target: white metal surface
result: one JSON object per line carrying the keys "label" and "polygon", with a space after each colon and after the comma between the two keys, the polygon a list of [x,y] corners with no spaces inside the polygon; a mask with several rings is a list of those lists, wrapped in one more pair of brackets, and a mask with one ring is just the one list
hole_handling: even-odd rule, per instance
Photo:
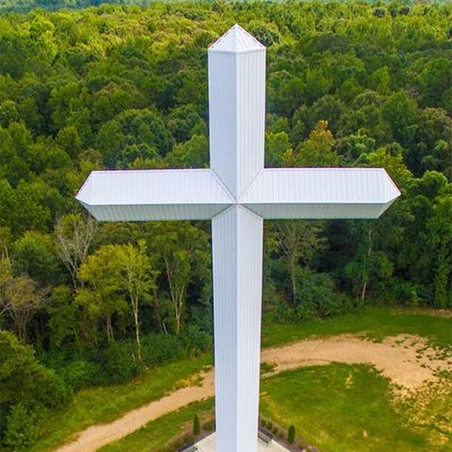
{"label": "white metal surface", "polygon": [[241,203],[265,219],[289,219],[293,218],[316,219],[378,218],[401,193],[383,168],[298,168],[296,169],[267,169],[263,170],[240,199]]}
{"label": "white metal surface", "polygon": [[265,48],[239,26],[235,26],[209,49],[209,105],[210,139],[211,167],[225,184],[234,197],[240,196],[264,166],[265,90]]}
{"label": "white metal surface", "polygon": [[264,169],[265,49],[240,27],[236,26],[209,49],[209,85],[211,170],[93,171],[76,198],[100,221],[125,221],[213,219],[213,255],[215,338],[217,452],[256,452],[259,393],[259,362],[262,278],[262,218],[378,218],[401,193],[382,169]]}
{"label": "white metal surface", "polygon": [[215,303],[214,311],[216,396],[216,416],[217,450],[221,452],[242,451],[254,451],[256,444],[258,421],[261,317],[263,245],[263,219],[237,204],[213,219],[212,226],[213,250],[213,276]]}
{"label": "white metal surface", "polygon": [[90,212],[98,221],[138,221],[161,220],[211,219],[230,205],[235,201],[224,188],[216,175],[209,169],[196,169],[192,170],[148,170],[118,171],[93,171],[76,197]]}
{"label": "white metal surface", "polygon": [[244,53],[265,50],[265,47],[253,36],[237,24],[236,24],[222,36],[213,44],[208,49],[209,53],[216,52],[231,53],[235,54],[240,53]]}

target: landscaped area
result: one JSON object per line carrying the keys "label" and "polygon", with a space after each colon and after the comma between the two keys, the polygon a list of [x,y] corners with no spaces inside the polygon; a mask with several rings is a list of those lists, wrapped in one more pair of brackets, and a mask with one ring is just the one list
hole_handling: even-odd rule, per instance
{"label": "landscaped area", "polygon": [[[301,350],[302,356],[294,357],[294,369],[285,370],[283,362],[279,373],[272,375],[273,365],[264,366],[261,394],[261,413],[285,428],[292,424],[296,426],[297,436],[325,452],[350,452],[357,451],[384,452],[390,448],[402,452],[423,452],[432,445],[439,452],[448,451],[452,445],[452,388],[450,383],[452,372],[452,319],[447,313],[431,315],[428,311],[404,309],[374,308],[330,320],[305,322],[297,325],[265,325],[264,330],[265,345],[285,346],[273,354],[272,349],[263,350],[263,356],[284,358],[288,352],[292,354]],[[213,359],[207,355],[202,358],[154,369],[133,383],[125,385],[81,391],[69,407],[58,415],[60,422],[50,419],[48,424],[49,434],[33,451],[50,450],[70,437],[75,431],[85,429],[88,425],[111,422],[129,411],[160,398],[164,392],[188,384],[187,378],[197,373]],[[141,452],[158,449],[177,437],[191,432],[193,416],[197,413],[202,419],[211,414],[213,403],[211,389],[207,388],[205,393],[207,400],[193,403],[187,407],[160,417],[131,434],[102,448],[103,452],[130,450]],[[303,357],[314,358],[309,347],[318,342],[323,345],[316,345],[318,354],[341,351],[348,340],[350,350],[363,342],[363,353],[369,353],[368,361],[378,364],[352,363],[353,357],[344,355],[348,362],[328,363],[298,367]],[[401,370],[394,375],[392,369],[378,367],[391,367],[386,361],[378,360],[378,353],[391,360],[391,353],[401,353],[413,360],[414,368],[406,367],[413,373],[419,372],[419,379],[404,379],[402,362],[394,365]],[[423,383],[423,378],[430,378],[423,360],[439,366],[441,378],[433,378]],[[415,345],[406,338],[415,338]],[[361,341],[350,334],[365,338]],[[370,347],[388,347],[383,349]]]}

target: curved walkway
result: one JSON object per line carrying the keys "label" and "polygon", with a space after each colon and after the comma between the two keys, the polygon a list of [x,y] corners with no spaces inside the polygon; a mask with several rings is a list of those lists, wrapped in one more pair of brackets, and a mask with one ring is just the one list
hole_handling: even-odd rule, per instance
{"label": "curved walkway", "polygon": [[[273,375],[282,371],[310,365],[324,365],[334,362],[353,364],[367,363],[373,365],[403,390],[417,389],[427,382],[435,379],[436,372],[441,369],[452,370],[452,361],[438,358],[437,350],[428,347],[424,339],[413,336],[401,336],[389,338],[380,343],[373,342],[348,335],[343,335],[322,339],[306,340],[275,348],[267,349],[262,352],[262,361],[273,365],[272,370],[266,375]],[[109,443],[125,436],[163,415],[181,408],[193,402],[212,397],[214,393],[214,375],[212,370],[201,374],[201,384],[180,389],[160,399],[130,412],[108,424],[91,426],[80,433],[73,442],[59,448],[54,452],[93,452]]]}

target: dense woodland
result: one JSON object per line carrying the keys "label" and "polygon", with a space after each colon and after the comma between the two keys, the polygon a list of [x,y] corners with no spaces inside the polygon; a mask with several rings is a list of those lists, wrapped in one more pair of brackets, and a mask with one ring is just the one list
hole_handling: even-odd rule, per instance
{"label": "dense woodland", "polygon": [[126,381],[150,366],[212,350],[212,316],[210,226],[208,222],[125,224],[95,224],[73,198],[91,170],[106,168],[190,168],[208,165],[207,47],[237,21],[268,47],[266,162],[268,166],[385,166],[403,195],[379,221],[300,221],[266,222],[264,322],[290,322],[329,317],[373,303],[424,305],[440,308],[452,306],[451,248],[452,244],[452,4],[335,2],[233,3],[218,1],[200,3],[155,3],[147,7],[107,5],[74,11],[35,11],[0,15],[0,422],[4,450],[26,451],[39,434],[39,418],[67,401],[82,387]]}

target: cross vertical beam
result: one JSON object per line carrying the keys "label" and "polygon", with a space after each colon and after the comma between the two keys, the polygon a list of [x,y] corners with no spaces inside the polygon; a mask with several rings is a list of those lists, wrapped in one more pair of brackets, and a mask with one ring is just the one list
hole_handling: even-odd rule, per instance
{"label": "cross vertical beam", "polygon": [[215,377],[216,433],[217,437],[216,452],[256,452],[257,446],[259,398],[261,318],[263,243],[263,219],[241,206],[235,205],[214,218],[212,223],[213,249],[214,319],[215,341]]}
{"label": "cross vertical beam", "polygon": [[265,68],[266,48],[239,26],[235,25],[209,49],[208,55],[209,67],[209,115],[211,167],[237,200],[264,167],[265,90]]}

